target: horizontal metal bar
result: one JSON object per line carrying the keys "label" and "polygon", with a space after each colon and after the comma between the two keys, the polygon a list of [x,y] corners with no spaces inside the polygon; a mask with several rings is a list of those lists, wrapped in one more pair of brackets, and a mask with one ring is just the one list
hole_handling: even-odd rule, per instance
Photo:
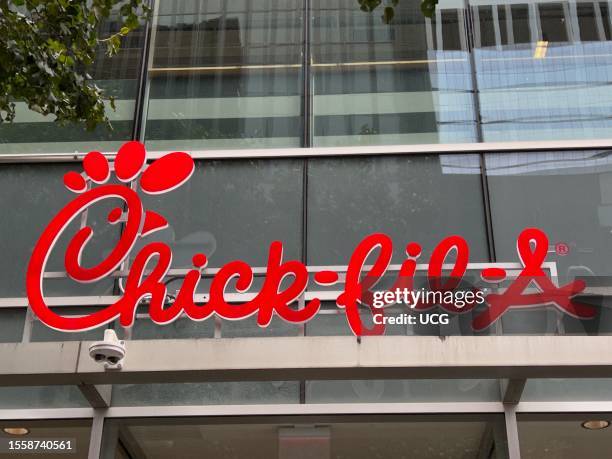
{"label": "horizontal metal bar", "polygon": [[503,413],[503,404],[499,402],[429,403],[416,403],[345,403],[311,404],[223,405],[187,406],[153,406],[131,407],[111,407],[107,412],[107,417],[113,418],[120,417],[166,417],[189,416],[276,416],[309,415],[350,415],[373,414],[413,414],[436,413]]}
{"label": "horizontal metal bar", "polygon": [[[452,402],[428,403],[416,402],[414,403],[344,403],[322,404],[291,404],[229,405],[148,406],[112,407],[106,411],[105,418],[151,418],[174,417],[224,417],[321,415],[402,414],[424,414],[435,413],[439,414],[484,413],[502,413],[504,409],[502,402]],[[517,414],[552,414],[551,420],[558,415],[566,414],[571,415],[583,413],[612,413],[612,401],[521,402],[516,408]],[[50,408],[46,409],[0,409],[0,420],[18,420],[85,419],[93,417],[94,412],[93,408]]]}
{"label": "horizontal metal bar", "polygon": [[606,401],[580,401],[576,402],[572,401],[545,401],[541,402],[533,401],[526,401],[520,402],[517,406],[517,413],[570,413],[607,412],[612,413],[612,401],[608,400]]}
{"label": "horizontal metal bar", "polygon": [[[612,139],[596,139],[596,140],[492,142],[477,143],[441,144],[421,144],[364,146],[297,148],[279,148],[224,150],[186,150],[194,159],[245,159],[266,158],[277,159],[284,158],[385,155],[434,154],[455,154],[509,152],[551,151],[585,149],[607,149],[612,148]],[[0,163],[70,162],[75,161],[81,161],[87,152],[76,152],[42,154],[38,153],[8,154],[0,155]],[[149,158],[154,159],[163,156],[167,151],[148,151]],[[103,152],[107,156],[112,158],[117,152]]]}
{"label": "horizontal metal bar", "polygon": [[[207,73],[230,72],[238,72],[254,70],[298,69],[302,67],[302,64],[288,63],[290,64],[270,64],[211,66],[171,67],[152,67],[148,69],[148,73],[153,77],[158,75],[177,74],[194,74]],[[311,63],[311,67],[316,68],[343,68],[366,67],[393,66],[403,66],[432,64],[454,62],[467,62],[467,59],[461,58],[451,58],[447,59],[425,59],[403,60],[369,61]]]}
{"label": "horizontal metal bar", "polygon": [[[523,269],[523,265],[517,262],[497,263],[486,262],[488,263],[468,263],[466,270],[471,271],[494,267],[510,270],[509,274],[518,275],[518,272]],[[348,269],[348,265],[315,265],[306,267],[307,272],[312,273],[316,273],[322,271],[333,271],[339,273],[346,273]],[[68,276],[65,271],[50,271],[43,274],[44,279],[52,279],[67,278]],[[166,277],[180,276],[184,276],[192,269],[183,268],[174,268],[167,271]],[[207,268],[203,270],[201,277],[206,278],[214,277],[223,268]],[[128,276],[130,270],[119,270],[110,274],[108,277],[121,278]],[[260,267],[251,267],[253,274],[261,276],[267,274],[267,267],[258,266]],[[401,268],[402,264],[392,264],[387,267],[387,272],[398,272]],[[542,268],[551,270],[556,269],[556,262],[543,262]],[[428,264],[416,264],[416,271],[427,271],[429,266]],[[456,265],[449,263],[441,265],[443,270],[452,270]],[[372,269],[373,265],[364,265],[361,270],[364,271]],[[144,274],[149,274],[152,270],[145,270]]]}
{"label": "horizontal metal bar", "polygon": [[205,66],[183,67],[152,67],[148,69],[149,75],[154,78],[159,75],[165,76],[169,74],[193,74],[208,73],[231,72],[237,72],[257,70],[293,69],[300,69],[303,64],[263,64],[259,65],[239,65],[217,66]]}
{"label": "horizontal metal bar", "polygon": [[49,408],[47,409],[0,409],[0,420],[24,420],[47,419],[81,419],[92,418],[94,413],[94,408]]}

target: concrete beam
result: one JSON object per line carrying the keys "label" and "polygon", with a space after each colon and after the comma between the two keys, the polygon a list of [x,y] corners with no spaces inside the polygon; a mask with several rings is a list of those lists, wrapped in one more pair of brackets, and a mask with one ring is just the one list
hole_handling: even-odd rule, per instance
{"label": "concrete beam", "polygon": [[446,337],[383,336],[363,338],[359,344],[354,337],[302,337],[162,340],[144,340],[128,341],[123,369],[107,371],[88,356],[88,342],[0,344],[0,386],[62,384],[90,384],[147,383],[249,380],[352,379],[494,378],[521,379],[529,378],[583,377],[612,377],[612,354],[601,350],[612,348],[612,336],[518,336]]}

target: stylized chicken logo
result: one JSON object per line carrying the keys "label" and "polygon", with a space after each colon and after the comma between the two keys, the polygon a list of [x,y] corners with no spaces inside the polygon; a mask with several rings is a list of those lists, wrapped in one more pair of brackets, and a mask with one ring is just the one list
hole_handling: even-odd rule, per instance
{"label": "stylized chicken logo", "polygon": [[[113,274],[127,258],[139,239],[168,226],[165,217],[145,208],[136,190],[149,194],[161,194],[177,188],[188,180],[194,171],[194,160],[185,152],[168,153],[147,166],[145,147],[137,142],[128,142],[121,147],[112,164],[99,152],[88,152],[83,161],[84,173],[68,172],[64,177],[64,186],[78,195],[61,209],[44,230],[33,251],[27,272],[26,287],[30,306],[39,319],[49,327],[63,331],[82,331],[95,328],[118,318],[123,327],[133,326],[137,306],[147,298],[149,318],[156,324],[165,325],[183,315],[197,321],[206,320],[214,315],[226,320],[238,320],[256,314],[258,326],[267,327],[275,314],[289,323],[303,323],[318,314],[321,303],[320,298],[312,298],[300,308],[294,307],[305,292],[311,277],[308,268],[299,260],[283,261],[283,245],[281,241],[271,242],[263,285],[253,297],[238,304],[225,298],[226,287],[232,283],[236,292],[245,293],[251,288],[254,278],[253,268],[243,261],[235,260],[218,269],[209,287],[206,301],[195,302],[195,294],[208,260],[204,253],[195,253],[192,258],[193,268],[188,270],[173,301],[168,303],[165,279],[172,261],[172,249],[162,241],[151,241],[139,249],[126,276],[123,296],[113,304],[85,316],[60,316],[47,305],[43,293],[43,281],[46,264],[53,247],[70,224],[91,206],[105,199],[119,199],[124,204],[111,210],[107,218],[110,224],[123,223],[123,229],[116,245],[103,261],[92,267],[81,266],[81,254],[93,235],[93,228],[82,226],[71,239],[65,252],[64,263],[68,276],[77,282],[91,283]],[[473,319],[474,330],[485,330],[510,309],[552,305],[562,312],[581,319],[593,318],[598,311],[593,306],[581,303],[574,298],[586,289],[584,281],[576,280],[558,288],[542,269],[549,248],[547,235],[538,228],[525,228],[517,238],[517,249],[523,268],[518,276],[503,293],[491,293],[486,296],[487,308]],[[368,296],[370,287],[387,272],[393,256],[393,240],[383,233],[373,233],[362,240],[356,248],[347,266],[343,292],[336,298],[338,307],[343,308],[352,332],[357,335],[384,333],[384,325],[368,329],[362,322],[362,303]],[[463,237],[452,235],[441,241],[433,251],[427,269],[430,287],[434,291],[453,291],[465,275],[469,260],[469,246]],[[411,289],[421,247],[414,243],[408,245],[396,284]],[[339,282],[338,272],[318,267],[312,280],[323,287]],[[452,252],[457,252],[449,283],[441,285],[446,257]],[[483,270],[483,278],[505,278],[506,272],[497,266]],[[443,306],[452,312],[462,312],[474,307],[475,303],[460,311],[452,305]],[[424,303],[414,309],[429,309],[437,305]],[[119,182],[108,183],[113,172]],[[530,284],[537,288],[536,294],[528,291]],[[373,265],[368,259],[375,252]]]}
{"label": "stylized chicken logo", "polygon": [[[91,283],[110,275],[127,258],[138,239],[169,226],[164,217],[150,210],[145,210],[138,194],[129,184],[137,183],[138,189],[147,194],[161,194],[173,190],[186,182],[194,172],[194,160],[185,152],[175,152],[167,154],[147,166],[145,146],[138,142],[134,141],[124,144],[119,150],[114,161],[110,163],[104,155],[96,151],[88,152],[83,161],[84,173],[72,171],[64,174],[64,186],[78,195],[58,212],[42,234],[35,247],[28,267],[26,285],[30,303],[37,314],[45,314],[42,280],[48,258],[55,244],[68,225],[91,206],[105,199],[121,199],[125,207],[115,207],[108,215],[107,220],[112,224],[123,222],[125,226],[119,241],[110,254],[99,264],[93,267],[83,267],[80,262],[82,252],[93,234],[93,229],[87,225],[81,228],[71,240],[65,254],[65,265],[68,276],[78,282]],[[108,183],[113,173],[120,183]]]}

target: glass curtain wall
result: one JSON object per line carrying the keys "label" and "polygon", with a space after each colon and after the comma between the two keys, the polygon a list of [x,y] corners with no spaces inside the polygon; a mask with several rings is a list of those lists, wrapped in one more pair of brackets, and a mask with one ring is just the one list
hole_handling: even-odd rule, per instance
{"label": "glass curtain wall", "polygon": [[423,18],[416,0],[401,0],[390,25],[383,24],[379,14],[364,14],[349,0],[313,1],[312,32],[312,60],[315,146],[585,139],[608,138],[612,116],[610,10],[607,2],[526,2],[478,0],[440,0],[433,18]]}
{"label": "glass curtain wall", "polygon": [[[457,233],[469,242],[471,263],[519,263],[515,242],[523,228],[539,227],[549,235],[548,261],[555,261],[560,285],[577,279],[586,281],[587,287],[581,300],[598,308],[596,318],[581,321],[546,305],[529,311],[508,310],[500,321],[483,330],[474,330],[473,319],[481,312],[476,308],[462,314],[451,313],[451,322],[442,326],[389,326],[386,334],[445,335],[504,334],[612,334],[609,293],[611,273],[609,268],[612,194],[609,150],[485,153],[482,165],[478,154],[416,154],[327,158],[197,160],[195,174],[185,186],[162,197],[145,197],[145,206],[166,216],[171,226],[142,240],[142,244],[160,240],[170,245],[174,254],[173,269],[189,268],[191,255],[202,250],[209,256],[211,270],[238,258],[256,267],[266,267],[269,244],[276,239],[284,243],[284,259],[299,259],[311,266],[346,265],[354,248],[365,236],[379,231],[388,234],[394,242],[394,263],[402,263],[407,242],[419,242],[423,249],[420,260],[426,263],[434,246],[445,237]],[[24,298],[24,279],[29,250],[53,214],[69,199],[60,181],[64,172],[75,167],[64,164],[47,165],[15,164],[0,168],[0,188],[7,199],[0,202],[0,210],[11,217],[0,227],[1,249],[13,262],[5,267],[0,282],[0,295],[4,298]],[[217,323],[222,337],[347,335],[350,331],[344,316],[333,302],[324,302],[320,314],[304,327],[288,324],[277,318],[265,330],[257,326],[254,316],[245,321]],[[79,222],[74,222],[72,233],[68,231],[51,254],[49,269],[57,277],[45,280],[45,292],[54,297],[119,294],[119,284],[110,279],[82,286],[65,277],[61,254]],[[3,341],[14,342],[25,336],[32,341],[97,338],[100,330],[66,335],[49,330],[38,322],[26,321],[25,308],[11,307],[1,308]],[[149,322],[144,305],[129,338],[135,339],[215,337],[215,325],[212,320],[197,324],[184,317],[162,328]],[[88,266],[99,263],[116,243],[121,229],[105,220],[114,203],[93,206],[86,219],[95,232],[83,255]],[[61,307],[63,315],[90,312],[96,307]],[[168,279],[169,293],[177,293],[183,280],[179,277]],[[465,281],[480,287],[479,271],[468,271]],[[249,292],[258,292],[263,278],[257,276]],[[199,293],[207,292],[211,279],[202,280]],[[369,327],[373,316],[366,308],[363,322]],[[44,184],[24,194],[28,183]],[[392,271],[382,282],[390,282],[395,275]],[[404,312],[399,306],[389,313]],[[485,206],[485,194],[490,206]]]}
{"label": "glass curtain wall", "polygon": [[[422,16],[419,0],[400,0],[391,23],[385,25],[378,10],[366,14],[354,0],[228,0],[158,0],[152,20],[144,100],[135,108],[144,46],[145,28],[139,28],[125,39],[120,55],[108,60],[102,48],[92,71],[97,84],[117,99],[117,111],[109,110],[113,130],[102,127],[92,132],[73,126],[60,126],[19,104],[16,122],[0,125],[0,153],[86,152],[91,149],[113,152],[120,143],[137,135],[152,150],[183,150],[255,148],[518,141],[609,138],[612,125],[612,12],[608,2],[572,1],[542,1],[440,0],[432,19]],[[119,24],[112,19],[104,26],[103,37],[115,31]],[[135,109],[142,113],[143,129],[134,129]]]}
{"label": "glass curtain wall", "polygon": [[302,105],[303,2],[299,0],[239,0],[219,1],[197,0],[164,0],[159,2],[153,22],[152,53],[148,70],[150,81],[146,120],[145,140],[149,149],[243,148],[248,147],[296,147],[301,145],[302,119]]}
{"label": "glass curtain wall", "polygon": [[471,66],[465,24],[465,10],[462,2],[441,0],[434,19],[425,18],[420,10],[420,0],[401,0],[396,8],[395,17],[389,25],[383,22],[378,11],[372,14],[363,13],[353,0],[312,1],[312,69],[314,132],[314,146],[478,142]]}

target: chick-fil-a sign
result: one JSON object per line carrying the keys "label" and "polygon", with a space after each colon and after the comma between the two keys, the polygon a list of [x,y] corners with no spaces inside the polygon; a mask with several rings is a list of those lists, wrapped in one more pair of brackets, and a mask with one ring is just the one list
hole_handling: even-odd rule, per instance
{"label": "chick-fil-a sign", "polygon": [[[203,321],[215,315],[227,320],[239,320],[256,314],[259,326],[266,327],[275,314],[289,323],[303,323],[314,317],[320,309],[321,299],[313,298],[298,309],[292,306],[304,294],[309,282],[308,268],[300,261],[283,259],[283,242],[275,241],[270,245],[265,279],[260,291],[249,301],[238,304],[226,302],[226,290],[231,283],[239,293],[248,292],[254,279],[253,268],[243,261],[233,261],[221,267],[212,279],[207,302],[197,304],[194,299],[197,287],[207,266],[207,256],[201,252],[192,255],[193,268],[188,271],[174,300],[169,303],[164,279],[171,266],[172,249],[164,242],[149,242],[137,253],[127,275],[124,294],[118,301],[99,311],[80,317],[63,316],[50,309],[45,300],[43,285],[45,267],[52,249],[69,224],[98,202],[109,199],[119,199],[123,206],[112,209],[107,218],[109,224],[123,223],[124,227],[119,241],[106,258],[95,267],[82,266],[81,255],[94,231],[89,225],[81,227],[68,243],[64,258],[65,268],[69,277],[78,282],[90,283],[112,275],[128,257],[138,240],[168,226],[164,216],[143,208],[142,200],[129,183],[138,180],[138,188],[145,194],[163,194],[186,183],[194,171],[194,162],[188,154],[180,152],[169,153],[147,166],[145,147],[137,142],[128,142],[118,151],[112,167],[100,152],[89,152],[83,160],[84,173],[68,172],[64,177],[64,185],[77,195],[49,223],[34,248],[27,272],[26,286],[30,306],[41,321],[53,329],[73,332],[91,329],[117,319],[125,327],[133,326],[137,305],[148,298],[150,319],[160,325],[167,324],[184,315],[196,321]],[[523,268],[518,277],[502,293],[490,293],[485,297],[487,308],[473,317],[474,330],[486,329],[511,308],[525,308],[540,305],[553,305],[563,312],[578,318],[593,318],[597,311],[591,306],[577,302],[572,298],[586,288],[583,281],[575,281],[558,288],[542,270],[548,247],[548,237],[539,229],[527,228],[517,238],[517,249]],[[394,245],[388,235],[376,233],[368,236],[359,243],[349,261],[344,281],[344,289],[336,300],[337,306],[344,309],[348,324],[355,335],[383,334],[385,326],[377,323],[368,329],[359,314],[369,307],[370,314],[380,314],[381,309],[371,306],[371,289],[390,267]],[[455,235],[443,239],[432,253],[427,270],[430,289],[449,292],[457,287],[468,269],[469,247],[462,237]],[[412,289],[421,246],[413,241],[405,247],[406,258],[399,270],[394,288]],[[464,312],[474,308],[474,302],[459,307],[422,302],[412,306],[417,312],[438,306],[453,312]],[[324,287],[339,282],[338,272],[323,270],[314,274],[314,282]],[[506,278],[505,270],[491,266],[480,273],[485,282]],[[449,276],[443,273],[444,263],[452,252],[454,260]],[[108,183],[113,171],[120,183]],[[526,291],[529,285],[535,285],[536,291]]]}

